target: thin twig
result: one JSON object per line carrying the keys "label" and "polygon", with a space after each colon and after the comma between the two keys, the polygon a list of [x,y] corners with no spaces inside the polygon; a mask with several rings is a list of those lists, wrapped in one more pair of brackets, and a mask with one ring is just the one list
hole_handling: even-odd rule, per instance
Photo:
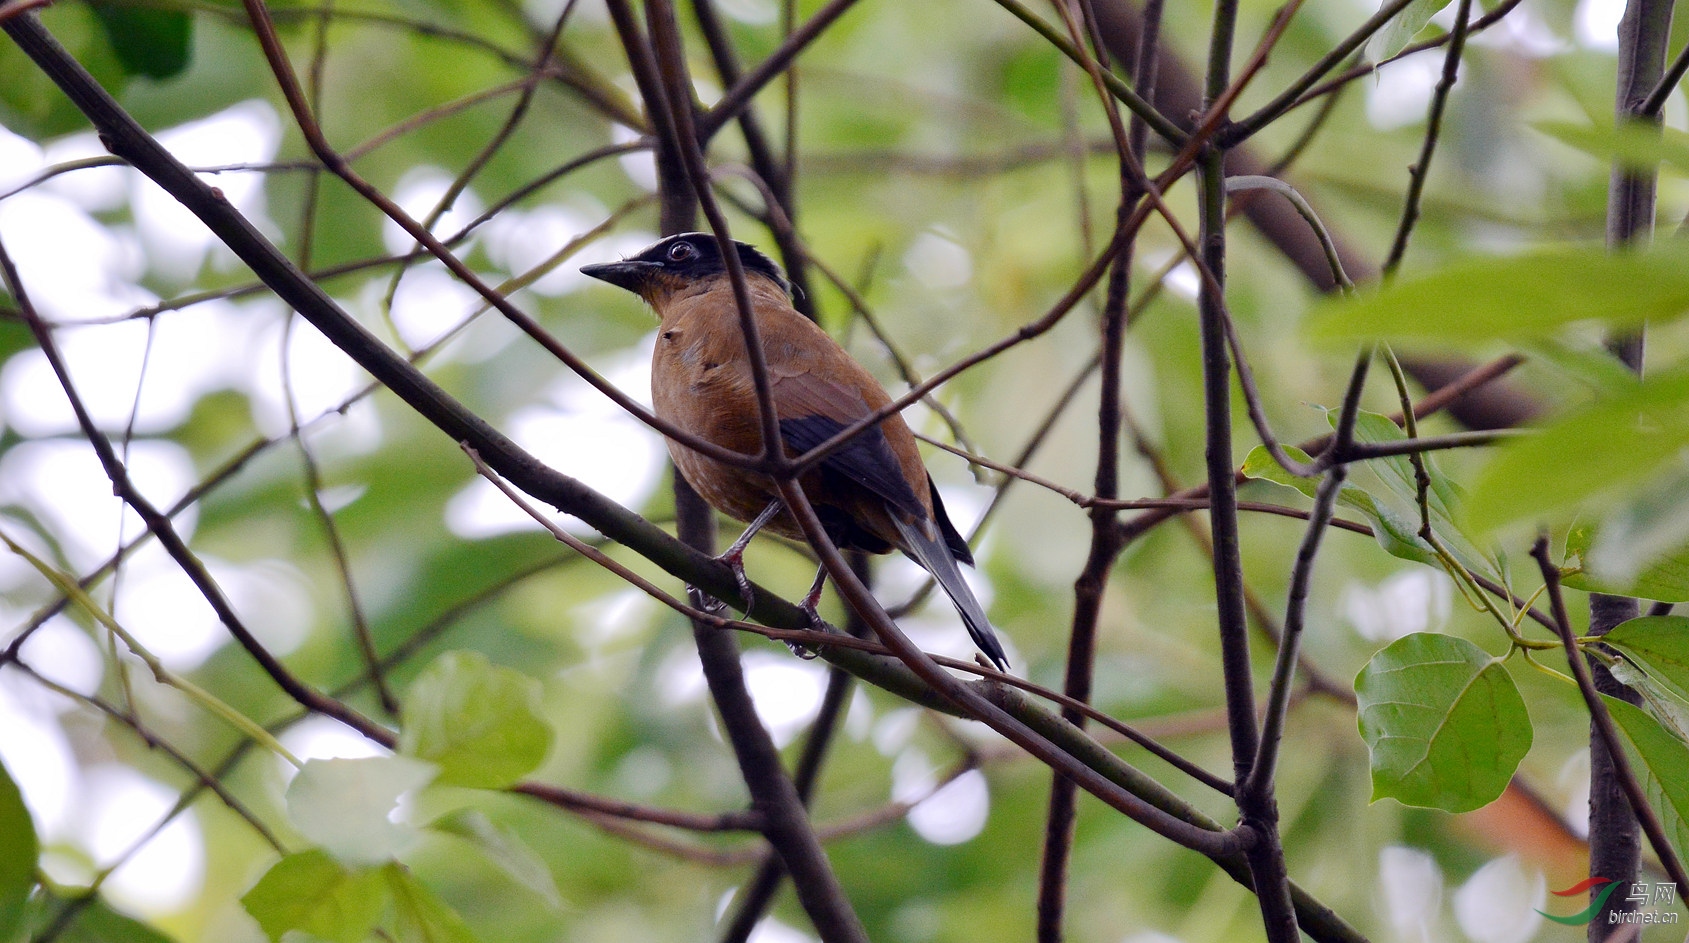
{"label": "thin twig", "polygon": [[815,547],[841,595],[868,622],[883,644],[920,678],[975,719],[981,720],[1103,801],[1178,844],[1206,854],[1224,856],[1243,850],[1254,840],[1248,829],[1216,832],[1176,818],[1120,786],[1072,754],[947,673],[900,631],[852,572],[819,521],[802,490],[789,481],[780,481],[781,496],[811,543]]}
{"label": "thin twig", "polygon": [[1392,275],[1403,261],[1410,235],[1419,218],[1420,204],[1431,161],[1437,146],[1449,96],[1457,79],[1467,37],[1473,0],[1460,0],[1455,22],[1440,78],[1433,92],[1419,158],[1409,168],[1410,181],[1400,221],[1388,256],[1382,268],[1385,277]]}
{"label": "thin twig", "polygon": [[1297,102],[1301,94],[1342,63],[1414,0],[1390,0],[1356,30],[1333,47],[1302,75],[1271,101],[1249,116],[1234,123],[1220,143],[1226,147],[1235,147],[1274,121]]}
{"label": "thin twig", "polygon": [[[1283,627],[1278,644],[1278,655],[1268,697],[1268,706],[1262,723],[1261,746],[1249,775],[1241,787],[1243,793],[1256,795],[1254,801],[1268,803],[1272,801],[1275,771],[1299,655],[1314,564],[1327,525],[1331,520],[1346,477],[1346,468],[1339,466],[1327,471],[1316,493],[1308,525],[1293,564]],[[1369,350],[1363,352],[1357,359],[1340,413],[1335,448],[1342,448],[1351,440],[1371,359]]]}
{"label": "thin twig", "polygon": [[[278,851],[284,850],[283,844],[259,816],[225,786],[218,772],[205,769],[184,752],[144,725],[134,713],[122,710],[98,696],[88,695],[60,685],[20,659],[13,659],[10,663],[33,678],[36,683],[65,697],[95,708],[134,733],[148,748],[160,751],[193,777],[195,785],[159,823],[159,828],[184,810],[201,788],[213,792],[223,804],[249,825],[265,842]],[[132,856],[141,843],[121,854],[111,866],[112,870]],[[149,831],[147,839],[154,833]]]}
{"label": "thin twig", "polygon": [[1537,561],[1548,592],[1555,625],[1568,659],[1568,663],[1589,711],[1593,724],[1613,762],[1615,772],[1631,807],[1662,866],[1679,887],[1689,887],[1689,875],[1674,849],[1632,768],[1619,733],[1599,692],[1572,630],[1561,591],[1559,569],[1550,558],[1547,537],[1539,537],[1530,552]]}
{"label": "thin twig", "polygon": [[700,117],[697,123],[700,145],[706,142],[741,111],[762,88],[786,71],[798,55],[855,4],[857,0],[831,0],[801,26],[791,32],[776,50],[742,77],[739,82],[726,92],[711,110]]}
{"label": "thin twig", "polygon": [[[1212,562],[1221,663],[1238,810],[1243,824],[1254,832],[1257,841],[1244,852],[1269,943],[1298,943],[1299,933],[1274,805],[1268,796],[1244,788],[1259,753],[1260,735],[1256,719],[1236,503],[1236,482],[1232,464],[1230,381],[1233,371],[1227,357],[1229,319],[1224,298],[1225,265],[1227,260],[1225,170],[1225,149],[1223,145],[1205,152],[1198,164],[1201,253],[1193,253],[1211,275],[1203,281],[1198,300],[1201,345],[1206,468],[1212,507],[1209,514],[1213,549]],[[1216,0],[1212,20],[1204,98],[1211,122],[1229,121],[1227,91],[1237,85],[1231,80],[1231,60],[1238,13],[1237,0]],[[1239,360],[1238,375],[1243,380],[1243,362]]]}
{"label": "thin twig", "polygon": [[[1103,304],[1100,345],[1100,389],[1097,426],[1097,457],[1094,484],[1098,497],[1113,498],[1118,495],[1120,451],[1122,363],[1134,242],[1127,242],[1113,260]],[[1074,585],[1074,611],[1071,621],[1063,687],[1064,694],[1082,703],[1090,700],[1094,683],[1097,630],[1110,571],[1123,545],[1116,524],[1118,511],[1095,507],[1090,511],[1091,535],[1086,561]],[[1077,815],[1077,785],[1056,773],[1051,784],[1040,869],[1036,935],[1041,943],[1060,943],[1065,912],[1069,864]],[[1068,0],[1057,0],[1055,5],[1093,85],[1115,141],[1121,192],[1116,213],[1117,222],[1124,222],[1149,189],[1142,165],[1143,150],[1134,152],[1128,132],[1108,91],[1098,43],[1086,44],[1083,36],[1095,36],[1095,18],[1088,4],[1076,4],[1086,24],[1082,28]],[[1083,727],[1083,714],[1064,709],[1063,718]]]}
{"label": "thin twig", "polygon": [[1288,199],[1318,238],[1332,271],[1333,280],[1345,292],[1353,291],[1355,287],[1345,271],[1338,250],[1330,233],[1309,202],[1293,186],[1273,176],[1257,175],[1237,175],[1226,178],[1226,189],[1228,194],[1246,190],[1265,189],[1278,193]]}
{"label": "thin twig", "polygon": [[[1446,33],[1406,47],[1399,53],[1377,63],[1359,62],[1336,76],[1307,90],[1292,102],[1283,111],[1288,112],[1318,98],[1330,98],[1357,80],[1374,73],[1380,69],[1419,53],[1443,47],[1451,40],[1451,35]],[[1497,23],[1519,6],[1524,0],[1504,0],[1487,14],[1472,21],[1468,29],[1469,36],[1480,33]]]}
{"label": "thin twig", "polygon": [[[454,206],[461,195],[517,130],[528,111],[539,86],[539,78],[576,6],[576,0],[567,0],[551,28],[538,45],[531,73],[533,80],[522,85],[516,101],[501,126],[458,174],[421,222],[422,227],[431,231],[441,218]],[[408,263],[402,263],[392,273],[385,293],[380,303],[380,309],[394,338],[403,338],[393,322],[392,309],[401,281],[409,269]]]}
{"label": "thin twig", "polygon": [[[1163,115],[1148,101],[1117,75],[1109,71],[1103,76],[1110,93],[1136,115],[1141,117],[1152,130],[1169,143],[1178,146],[1186,144],[1189,137],[1177,124]],[[1085,52],[1018,0],[995,0],[998,4],[1036,32],[1047,42],[1083,68],[1086,56]]]}
{"label": "thin twig", "polygon": [[754,811],[702,814],[687,813],[613,800],[555,786],[536,783],[522,783],[510,788],[511,792],[529,796],[569,811],[613,816],[618,819],[653,823],[698,832],[761,831],[764,826],[763,816]]}
{"label": "thin twig", "polygon": [[1689,44],[1686,44],[1656,85],[1639,107],[1639,115],[1652,118],[1660,115],[1665,103],[1689,69]]}
{"label": "thin twig", "polygon": [[[247,628],[201,561],[192,553],[171,522],[137,490],[104,433],[97,428],[69,374],[54,338],[37,316],[8,253],[0,243],[0,272],[72,407],[80,432],[93,448],[115,492],[139,517],[208,603],[221,622],[264,671],[286,693],[304,707],[340,721],[371,740],[389,747],[396,741],[392,733],[345,704],[314,690],[295,677]],[[34,22],[30,15],[6,23],[9,32]]]}
{"label": "thin twig", "polygon": [[[1467,394],[1503,376],[1524,362],[1520,355],[1508,354],[1473,369],[1459,379],[1428,394],[1413,405],[1411,415],[1422,418],[1440,411]],[[1129,540],[1138,538],[1172,516],[1173,512],[1156,510],[1123,523],[1121,527]],[[1300,443],[1299,448],[1311,455],[1320,456],[1331,447],[1332,435],[1326,434]],[[1168,497],[1173,498],[1207,498],[1208,485],[1200,484]],[[1404,413],[1398,413],[1390,418],[1399,425],[1404,421]],[[1241,469],[1236,472],[1236,478],[1240,483],[1246,479]]]}
{"label": "thin twig", "polygon": [[420,223],[353,170],[347,160],[331,146],[310,111],[270,16],[264,0],[244,0],[252,25],[294,119],[311,150],[324,165],[436,257],[457,277],[542,347],[627,412],[664,435],[714,459],[738,466],[754,466],[758,460],[711,443],[655,416],[649,409],[602,377],[583,360],[543,329],[536,321],[489,285]]}
{"label": "thin twig", "polygon": [[[1206,498],[1163,498],[1109,499],[1086,495],[1015,466],[966,451],[918,432],[915,436],[924,442],[966,459],[971,463],[999,472],[1009,479],[1025,481],[1058,495],[1082,509],[1134,510],[1155,509],[1184,510],[1208,510],[1209,504]],[[1261,502],[1238,501],[1238,509],[1306,520],[1310,512],[1297,508]],[[1330,521],[1331,526],[1369,536],[1374,535],[1370,526],[1337,518]]]}

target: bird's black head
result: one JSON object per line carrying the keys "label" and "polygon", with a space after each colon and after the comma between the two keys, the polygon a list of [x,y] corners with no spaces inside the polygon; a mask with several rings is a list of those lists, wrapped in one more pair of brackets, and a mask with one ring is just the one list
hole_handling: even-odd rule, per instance
{"label": "bird's black head", "polygon": [[[704,279],[727,274],[727,265],[712,234],[693,232],[669,236],[624,261],[582,266],[583,273],[626,289],[650,300],[654,292],[678,287]],[[777,264],[749,244],[734,241],[740,262],[746,274],[756,274],[768,278],[789,294],[789,285]]]}

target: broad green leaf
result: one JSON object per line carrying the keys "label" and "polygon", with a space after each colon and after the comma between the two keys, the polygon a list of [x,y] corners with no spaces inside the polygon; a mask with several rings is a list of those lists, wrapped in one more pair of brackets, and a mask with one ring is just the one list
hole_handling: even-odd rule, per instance
{"label": "broad green leaf", "polygon": [[1569,339],[1551,338],[1523,345],[1532,364],[1548,364],[1559,370],[1565,377],[1576,381],[1593,391],[1598,392],[1626,388],[1635,384],[1637,376],[1605,348],[1593,343],[1580,343],[1576,337]]}
{"label": "broad green leaf", "polygon": [[510,785],[539,766],[550,749],[553,733],[539,714],[540,684],[515,670],[491,665],[483,654],[466,650],[443,653],[414,681],[405,703],[400,752],[438,764],[441,784],[497,789]]}
{"label": "broad green leaf", "polygon": [[1417,633],[1401,638],[1374,655],[1356,678],[1360,732],[1370,751],[1374,801],[1388,796],[1408,805],[1462,812],[1479,808],[1500,796],[1532,742],[1532,726],[1514,682],[1501,663],[1467,640],[1441,634]]}
{"label": "broad green leaf", "polygon": [[500,828],[479,811],[471,809],[461,809],[431,824],[431,828],[459,837],[471,843],[504,872],[523,886],[533,891],[554,907],[562,906],[562,898],[551,871],[544,861],[515,832]]}
{"label": "broad green leaf", "polygon": [[102,900],[97,898],[82,907],[71,924],[55,940],[59,943],[176,943],[171,937],[148,925],[114,910]]}
{"label": "broad green leaf", "polygon": [[413,845],[419,836],[417,828],[391,819],[401,795],[428,784],[436,775],[435,767],[408,757],[368,757],[353,759],[314,759],[306,762],[286,791],[289,817],[302,834],[341,861],[355,866],[386,862]]}
{"label": "broad green leaf", "polygon": [[1471,526],[1484,531],[1519,520],[1566,517],[1582,502],[1602,492],[1633,485],[1658,472],[1689,443],[1689,370],[1656,375],[1565,415],[1543,427],[1538,435],[1512,440],[1497,449],[1494,459],[1482,470],[1472,490],[1468,507]]}
{"label": "broad green leaf", "polygon": [[1684,701],[1655,676],[1644,672],[1631,662],[1620,659],[1613,662],[1609,667],[1614,678],[1640,695],[1647,710],[1668,732],[1678,739],[1689,742],[1689,702]]}
{"label": "broad green leaf", "polygon": [[1603,541],[1603,535],[1594,527],[1582,521],[1572,526],[1568,534],[1566,567],[1576,568],[1562,576],[1562,585],[1588,592],[1599,592],[1672,602],[1689,600],[1689,543],[1652,560],[1643,571],[1627,579],[1618,579],[1595,572],[1589,567],[1593,546]]}
{"label": "broad green leaf", "polygon": [[1339,494],[1339,503],[1355,510],[1367,517],[1373,530],[1375,539],[1384,551],[1395,557],[1441,568],[1442,563],[1435,550],[1418,532],[1419,526],[1388,505],[1379,502],[1368,492],[1356,486],[1346,485]]}
{"label": "broad green leaf", "polygon": [[[1593,578],[1629,594],[1673,602],[1689,601],[1689,468],[1680,463],[1674,472],[1627,498],[1613,510],[1601,524],[1583,561],[1585,570]],[[1638,583],[1646,583],[1646,592],[1639,592]]]}
{"label": "broad green leaf", "polygon": [[1403,50],[1437,13],[1449,4],[1450,0],[1414,0],[1389,21],[1369,42],[1366,55],[1370,61],[1381,62],[1394,56]]}
{"label": "broad green leaf", "polygon": [[187,12],[97,2],[90,5],[120,63],[128,73],[156,79],[166,79],[181,73],[188,64],[191,46],[192,20]]}
{"label": "broad green leaf", "polygon": [[1612,629],[1602,640],[1635,660],[1647,673],[1663,683],[1680,697],[1689,699],[1689,619],[1681,616],[1643,617],[1629,620]]}
{"label": "broad green leaf", "polygon": [[[1393,456],[1365,462],[1408,513],[1384,502],[1352,481],[1343,485],[1337,502],[1366,516],[1382,549],[1396,557],[1435,566],[1443,566],[1433,546],[1419,534],[1416,481],[1411,461],[1407,456]],[[1431,483],[1427,499],[1433,531],[1446,549],[1467,569],[1497,579],[1496,566],[1462,533],[1456,522],[1464,498],[1457,486],[1439,471],[1431,456],[1424,458]],[[1295,476],[1278,464],[1265,447],[1255,447],[1246,457],[1242,470],[1246,476],[1291,487],[1312,498],[1319,480]],[[1405,440],[1405,433],[1386,416],[1362,411],[1356,419],[1355,440],[1361,443],[1379,443]],[[1286,453],[1300,461],[1311,460],[1301,450],[1287,446]]]}
{"label": "broad green leaf", "polygon": [[1664,240],[1645,250],[1615,253],[1597,245],[1541,249],[1512,257],[1467,258],[1422,277],[1402,279],[1380,289],[1322,303],[1305,321],[1307,332],[1316,339],[1352,343],[1358,340],[1400,341],[1444,347],[1498,339],[1519,340],[1550,335],[1571,322],[1597,321],[1614,330],[1634,327],[1648,321],[1668,321],[1689,311],[1689,246],[1678,240]]}
{"label": "broad green leaf", "polygon": [[9,936],[0,938],[12,943],[47,939],[45,931],[66,914],[70,914],[69,921],[51,938],[57,943],[177,943],[172,938],[147,924],[113,910],[98,893],[89,898],[85,889],[64,890],[55,887],[48,881],[43,883],[19,909],[16,925]]}
{"label": "broad green leaf", "polygon": [[1689,779],[1689,746],[1665,730],[1656,719],[1641,709],[1624,701],[1604,695],[1603,699],[1612,717],[1636,751],[1646,769],[1647,777],[1644,787],[1680,857],[1689,849]]}
{"label": "broad green leaf", "polygon": [[[1500,581],[1496,566],[1466,535],[1461,525],[1462,511],[1466,498],[1459,486],[1441,471],[1433,455],[1426,454],[1421,457],[1428,476],[1427,508],[1433,533],[1456,560],[1469,571]],[[1429,553],[1435,553],[1418,535],[1418,485],[1411,457],[1404,455],[1369,460],[1365,464],[1404,505],[1412,509],[1414,539]],[[1405,441],[1408,436],[1388,416],[1362,410],[1357,416],[1354,435],[1357,443],[1376,444]],[[1334,411],[1331,415],[1334,422],[1338,416]]]}
{"label": "broad green leaf", "polygon": [[[1417,527],[1389,506],[1381,504],[1369,493],[1352,483],[1346,483],[1339,492],[1338,503],[1360,513],[1367,518],[1380,547],[1392,556],[1434,566],[1441,566],[1433,547],[1418,535]],[[1293,475],[1276,462],[1264,446],[1256,446],[1247,456],[1242,469],[1246,477],[1267,481],[1297,490],[1309,497],[1313,497],[1318,485],[1317,479]],[[1311,459],[1296,447],[1287,447],[1286,452],[1293,458],[1303,461]]]}
{"label": "broad green leaf", "polygon": [[[1277,462],[1265,446],[1255,446],[1247,455],[1241,470],[1246,477],[1270,482],[1293,488],[1310,498],[1315,497],[1319,479],[1294,475]],[[1307,463],[1313,460],[1306,452],[1294,446],[1283,446],[1284,452],[1293,460]]]}
{"label": "broad green leaf", "polygon": [[29,811],[23,802],[20,790],[0,762],[0,940],[9,940],[18,927],[24,911],[24,905],[34,884],[39,852],[38,840]]}
{"label": "broad green leaf", "polygon": [[1639,122],[1630,122],[1616,127],[1609,118],[1604,126],[1566,121],[1543,121],[1531,125],[1537,130],[1607,163],[1621,162],[1630,169],[1653,170],[1662,163],[1669,164],[1681,171],[1689,171],[1689,136],[1680,131]]}
{"label": "broad green leaf", "polygon": [[314,849],[282,857],[240,900],[271,941],[279,941],[287,932],[300,930],[333,943],[363,943],[387,904],[388,890],[380,869],[348,869],[320,850]]}
{"label": "broad green leaf", "polygon": [[391,863],[382,870],[392,895],[396,916],[397,940],[401,943],[475,943],[476,938],[458,913],[441,900],[402,865]]}

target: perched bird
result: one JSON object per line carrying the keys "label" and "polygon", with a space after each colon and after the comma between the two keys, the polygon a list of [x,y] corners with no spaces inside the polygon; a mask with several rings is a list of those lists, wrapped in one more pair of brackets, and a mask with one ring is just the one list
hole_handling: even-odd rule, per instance
{"label": "perched bird", "polygon": [[[640,295],[661,319],[651,368],[655,414],[699,438],[751,456],[761,451],[760,411],[734,293],[717,240],[710,234],[688,233],[667,237],[627,260],[582,267],[582,272]],[[960,574],[957,562],[973,564],[971,551],[950,520],[919,455],[914,436],[900,415],[894,414],[850,440],[800,477],[800,483],[829,537],[840,549],[885,553],[897,548],[926,569],[952,599],[976,645],[1001,669],[1008,663],[986,615]],[[791,307],[789,286],[777,265],[750,245],[734,243],[747,283],[764,354],[779,431],[789,458],[805,452],[892,401],[881,385],[822,329]],[[743,547],[760,526],[800,541],[804,537],[769,476],[717,462],[670,439],[668,449],[681,475],[711,506],[751,526],[723,557],[741,580]],[[825,578],[823,568],[804,603],[812,616]]]}

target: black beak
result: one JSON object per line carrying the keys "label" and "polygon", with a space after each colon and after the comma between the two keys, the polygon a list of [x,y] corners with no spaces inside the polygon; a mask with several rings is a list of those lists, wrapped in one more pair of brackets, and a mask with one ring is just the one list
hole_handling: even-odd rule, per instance
{"label": "black beak", "polygon": [[626,260],[617,262],[605,263],[584,266],[579,270],[584,274],[599,279],[637,294],[662,267],[660,263],[634,260]]}

